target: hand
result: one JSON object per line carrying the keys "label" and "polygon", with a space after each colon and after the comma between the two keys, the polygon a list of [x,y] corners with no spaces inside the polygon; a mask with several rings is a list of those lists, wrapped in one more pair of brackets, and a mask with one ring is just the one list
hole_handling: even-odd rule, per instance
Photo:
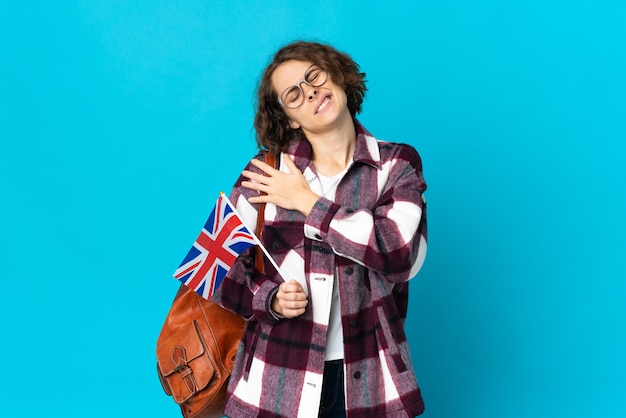
{"label": "hand", "polygon": [[303,314],[308,303],[307,296],[300,283],[293,279],[290,282],[282,282],[277,293],[272,301],[272,309],[277,313],[287,318],[293,318]]}
{"label": "hand", "polygon": [[259,160],[253,159],[250,163],[262,171],[267,175],[255,173],[245,169],[242,174],[251,181],[244,181],[240,184],[244,187],[266,193],[249,198],[250,203],[271,203],[282,208],[290,210],[298,210],[306,216],[308,215],[319,196],[312,192],[306,179],[289,156],[283,154],[283,160],[290,173],[282,172]]}

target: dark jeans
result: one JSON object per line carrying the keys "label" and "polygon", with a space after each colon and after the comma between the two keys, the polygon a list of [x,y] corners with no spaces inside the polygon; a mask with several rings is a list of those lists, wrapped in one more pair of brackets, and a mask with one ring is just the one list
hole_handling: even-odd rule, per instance
{"label": "dark jeans", "polygon": [[325,362],[322,390],[321,402],[319,414],[319,418],[335,418],[346,417],[345,404],[343,360],[334,360]]}

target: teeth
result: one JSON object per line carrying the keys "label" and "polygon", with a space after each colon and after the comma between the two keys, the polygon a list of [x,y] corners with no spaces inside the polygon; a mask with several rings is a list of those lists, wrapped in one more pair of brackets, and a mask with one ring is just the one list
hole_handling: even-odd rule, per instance
{"label": "teeth", "polygon": [[328,104],[330,102],[330,98],[327,97],[320,105],[317,110],[318,113],[324,109]]}

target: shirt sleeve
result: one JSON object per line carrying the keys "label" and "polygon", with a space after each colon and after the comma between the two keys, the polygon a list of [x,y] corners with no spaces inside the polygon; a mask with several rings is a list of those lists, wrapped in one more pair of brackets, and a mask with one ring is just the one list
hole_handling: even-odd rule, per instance
{"label": "shirt sleeve", "polygon": [[[370,167],[372,176],[388,175],[386,181],[378,186],[380,190],[378,199],[372,208],[355,208],[343,206],[323,197],[318,200],[305,220],[305,234],[308,238],[328,243],[336,253],[368,268],[380,272],[391,282],[403,282],[413,277],[422,266],[426,251],[426,206],[423,194],[426,189],[426,184],[423,178],[421,159],[416,151],[408,145],[398,145],[396,152],[380,170]],[[366,193],[369,191],[355,191],[359,193]]]}

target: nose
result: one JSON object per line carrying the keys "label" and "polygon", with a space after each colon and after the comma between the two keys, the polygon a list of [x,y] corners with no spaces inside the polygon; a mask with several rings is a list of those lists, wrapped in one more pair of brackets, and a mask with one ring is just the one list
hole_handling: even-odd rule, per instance
{"label": "nose", "polygon": [[305,81],[306,80],[301,80],[300,85],[300,87],[305,95],[306,99],[310,101],[314,99],[318,93],[317,87],[312,86]]}
{"label": "nose", "polygon": [[314,99],[317,95],[318,92],[316,88],[311,88],[308,93],[307,96],[308,100],[310,101]]}

